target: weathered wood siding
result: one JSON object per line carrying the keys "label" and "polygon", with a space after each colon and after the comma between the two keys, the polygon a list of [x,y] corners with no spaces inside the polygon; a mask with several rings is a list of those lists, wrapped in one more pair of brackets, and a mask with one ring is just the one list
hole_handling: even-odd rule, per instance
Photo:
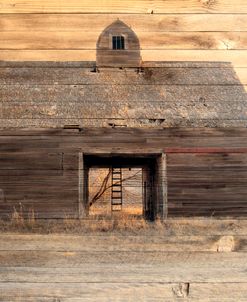
{"label": "weathered wood siding", "polygon": [[167,160],[166,180],[168,185],[168,217],[175,216],[247,216],[246,200],[247,192],[247,129],[194,129],[190,128],[178,129],[103,129],[63,130],[1,130],[0,135],[1,160],[0,181],[0,210],[1,216],[10,214],[15,206],[18,211],[21,207],[26,214],[33,209],[38,217],[48,218],[46,217],[60,218],[66,216],[78,217],[79,199],[79,169],[83,169],[79,164],[79,154],[130,154],[134,155],[143,154],[166,154]]}
{"label": "weathered wood siding", "polygon": [[201,63],[174,63],[170,62],[160,67],[145,67],[142,71],[131,68],[121,70],[114,68],[101,68],[99,72],[95,72],[94,63],[60,63],[38,62],[34,63],[2,62],[0,66],[0,128],[17,127],[64,127],[64,125],[78,125],[82,127],[109,127],[113,126],[132,127],[215,127],[247,127],[247,98],[246,89],[247,79],[244,71],[240,80],[231,63],[217,63],[213,62]]}
{"label": "weathered wood siding", "polygon": [[[85,152],[150,152],[167,154],[168,215],[246,215],[246,155],[247,98],[246,94],[247,78],[247,1],[241,0],[230,3],[224,0],[212,1],[185,0],[181,1],[120,0],[96,1],[80,0],[62,1],[0,0],[0,129],[15,129],[1,131],[0,205],[1,213],[9,213],[22,204],[23,212],[34,208],[40,217],[61,217],[78,214],[80,192],[78,171],[80,159],[79,154]],[[103,30],[118,19],[122,20],[139,38],[142,69],[128,68],[121,70],[109,68],[95,68],[97,42]],[[16,128],[62,128],[66,125],[77,125],[83,129],[87,127],[101,127],[102,129],[86,130],[76,133],[57,130],[21,131]],[[119,127],[136,127],[140,130],[115,129]],[[187,127],[195,129],[179,129],[170,127]]]}

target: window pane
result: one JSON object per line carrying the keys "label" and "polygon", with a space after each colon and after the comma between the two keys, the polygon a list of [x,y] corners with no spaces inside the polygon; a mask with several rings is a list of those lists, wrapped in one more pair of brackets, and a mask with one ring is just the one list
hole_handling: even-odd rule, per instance
{"label": "window pane", "polygon": [[119,35],[117,38],[117,49],[121,49],[121,38]]}
{"label": "window pane", "polygon": [[114,51],[116,48],[117,50],[117,44],[116,40],[118,40],[116,38],[118,37],[114,36],[112,38],[112,43]]}
{"label": "window pane", "polygon": [[125,37],[121,36],[121,49],[125,49],[125,43],[124,38]]}
{"label": "window pane", "polygon": [[124,37],[122,36],[113,36],[112,39],[112,49],[115,50],[121,50],[125,49],[125,44]]}

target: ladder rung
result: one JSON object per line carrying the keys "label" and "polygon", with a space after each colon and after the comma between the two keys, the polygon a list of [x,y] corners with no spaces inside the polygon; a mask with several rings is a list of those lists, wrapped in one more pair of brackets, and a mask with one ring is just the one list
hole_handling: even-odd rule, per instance
{"label": "ladder rung", "polygon": [[122,196],[114,196],[112,199],[112,200],[117,199],[122,199]]}

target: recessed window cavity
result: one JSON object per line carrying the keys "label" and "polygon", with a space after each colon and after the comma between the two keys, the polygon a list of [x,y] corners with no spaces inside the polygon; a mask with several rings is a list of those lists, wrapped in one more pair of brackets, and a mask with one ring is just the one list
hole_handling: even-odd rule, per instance
{"label": "recessed window cavity", "polygon": [[124,50],[125,48],[125,40],[124,36],[112,36],[112,49],[115,50]]}

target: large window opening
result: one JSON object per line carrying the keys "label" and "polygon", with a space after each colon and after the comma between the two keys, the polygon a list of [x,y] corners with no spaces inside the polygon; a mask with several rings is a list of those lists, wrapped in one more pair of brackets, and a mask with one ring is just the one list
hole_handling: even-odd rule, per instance
{"label": "large window opening", "polygon": [[80,196],[80,211],[81,215],[94,215],[98,216],[111,214],[112,215],[117,215],[120,213],[125,213],[131,215],[144,217],[145,219],[152,220],[159,216],[161,218],[166,215],[166,183],[164,175],[166,162],[166,158],[163,154],[133,155],[124,154],[118,155],[109,154],[99,155],[84,155],[82,160],[84,164],[80,174],[81,191]]}

